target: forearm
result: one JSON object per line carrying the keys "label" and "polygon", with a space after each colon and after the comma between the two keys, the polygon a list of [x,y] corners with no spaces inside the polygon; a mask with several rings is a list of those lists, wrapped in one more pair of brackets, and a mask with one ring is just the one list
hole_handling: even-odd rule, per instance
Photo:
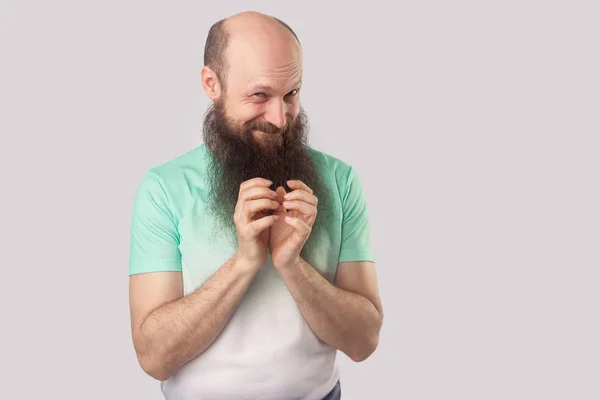
{"label": "forearm", "polygon": [[377,347],[380,329],[382,324],[382,317],[373,303],[364,296],[344,290],[333,285],[301,257],[299,262],[295,265],[279,269],[281,275],[297,304],[305,320],[312,330],[322,341],[343,352],[355,361],[361,361],[367,358]]}
{"label": "forearm", "polygon": [[149,359],[147,363],[153,372],[151,375],[160,380],[165,380],[178,368],[207,349],[220,333],[247,290],[257,271],[255,268],[250,268],[234,255],[220,268],[205,283],[190,294],[176,301],[164,305],[151,313],[141,325],[140,330],[144,344],[141,356]]}

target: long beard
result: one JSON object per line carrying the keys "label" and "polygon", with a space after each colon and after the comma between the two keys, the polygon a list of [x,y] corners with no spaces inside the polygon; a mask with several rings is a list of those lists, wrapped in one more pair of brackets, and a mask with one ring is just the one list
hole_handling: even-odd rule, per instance
{"label": "long beard", "polygon": [[[308,151],[308,120],[303,108],[295,119],[288,119],[283,130],[262,121],[251,120],[239,128],[227,117],[222,103],[216,102],[211,105],[205,114],[203,126],[203,139],[209,150],[210,159],[208,167],[209,199],[208,207],[215,220],[214,236],[223,233],[237,244],[237,237],[233,217],[241,183],[252,178],[259,177],[274,181],[270,189],[274,190],[279,186],[283,186],[287,192],[293,190],[286,185],[287,180],[300,180],[313,190],[313,194],[318,198],[318,210],[311,237],[316,236],[327,216],[329,192],[317,168],[316,162]],[[252,129],[270,133],[274,135],[269,143],[261,145],[253,139]]]}

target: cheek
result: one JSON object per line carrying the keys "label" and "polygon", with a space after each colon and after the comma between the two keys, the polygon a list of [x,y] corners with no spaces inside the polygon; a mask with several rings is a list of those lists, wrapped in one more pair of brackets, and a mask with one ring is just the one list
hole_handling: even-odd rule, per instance
{"label": "cheek", "polygon": [[297,101],[294,102],[289,104],[288,107],[288,111],[287,109],[288,114],[295,118],[299,115],[300,109],[300,103]]}
{"label": "cheek", "polygon": [[260,105],[254,104],[246,104],[238,109],[237,119],[243,123],[245,123],[258,117],[264,113],[264,111]]}
{"label": "cheek", "polygon": [[238,102],[228,102],[226,106],[228,116],[237,122],[240,126],[249,121],[257,117],[262,113],[261,109],[257,105],[253,104],[241,104]]}

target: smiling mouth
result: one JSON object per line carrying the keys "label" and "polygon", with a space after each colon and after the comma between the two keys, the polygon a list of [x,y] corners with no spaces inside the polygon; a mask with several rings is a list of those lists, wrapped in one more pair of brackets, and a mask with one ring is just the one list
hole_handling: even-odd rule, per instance
{"label": "smiling mouth", "polygon": [[271,141],[272,140],[280,140],[278,139],[282,136],[277,133],[270,133],[262,131],[254,130],[256,131],[253,131],[257,138],[260,138]]}

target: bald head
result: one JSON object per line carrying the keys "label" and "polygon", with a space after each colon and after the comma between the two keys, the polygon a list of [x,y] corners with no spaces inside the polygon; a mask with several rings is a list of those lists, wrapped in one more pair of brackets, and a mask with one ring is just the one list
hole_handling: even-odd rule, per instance
{"label": "bald head", "polygon": [[250,130],[254,140],[269,147],[280,146],[283,139],[282,133],[298,116],[301,110],[299,97],[302,81],[302,49],[297,37],[290,27],[277,18],[254,12],[244,12],[219,21],[211,27],[206,43],[205,56],[205,64],[202,70],[202,81],[205,92],[224,113],[232,129],[240,131]]}
{"label": "bald head", "polygon": [[277,41],[281,44],[300,47],[300,41],[291,27],[276,17],[252,11],[246,11],[221,20],[213,24],[209,30],[204,49],[204,64],[215,72],[224,90],[227,83],[227,73],[230,62],[228,55],[229,46],[232,41],[254,44],[267,41]]}

